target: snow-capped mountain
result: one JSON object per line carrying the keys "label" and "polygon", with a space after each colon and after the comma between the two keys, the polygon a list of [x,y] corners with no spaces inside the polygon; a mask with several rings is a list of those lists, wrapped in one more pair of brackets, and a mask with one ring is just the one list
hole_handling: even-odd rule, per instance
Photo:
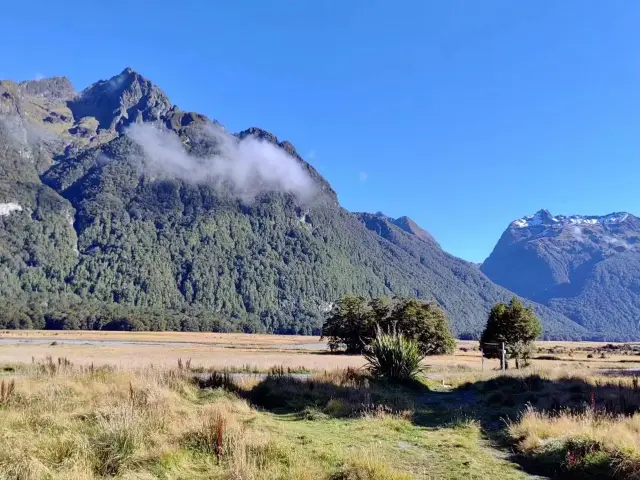
{"label": "snow-capped mountain", "polygon": [[512,222],[512,226],[518,228],[523,228],[539,226],[555,226],[553,225],[563,226],[567,224],[574,225],[609,225],[618,224],[625,221],[629,217],[630,213],[622,212],[614,213],[602,216],[585,216],[581,215],[563,216],[553,216],[546,210],[539,210],[536,214],[519,219]]}
{"label": "snow-capped mountain", "polygon": [[534,214],[513,221],[505,231],[491,254],[480,268],[493,281],[523,296],[554,308],[591,330],[601,332],[603,337],[613,338],[621,332],[636,338],[640,331],[640,219],[630,213],[620,212],[599,216],[571,215],[552,215],[548,210],[541,210]]}

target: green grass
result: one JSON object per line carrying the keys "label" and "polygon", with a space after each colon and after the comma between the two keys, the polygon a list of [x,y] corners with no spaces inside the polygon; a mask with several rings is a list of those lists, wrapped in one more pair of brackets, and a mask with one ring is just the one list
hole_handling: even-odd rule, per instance
{"label": "green grass", "polygon": [[311,456],[324,459],[331,469],[340,469],[346,459],[366,453],[403,472],[411,473],[409,478],[457,479],[483,479],[487,478],[518,479],[528,478],[513,464],[500,458],[483,438],[479,426],[473,424],[460,427],[420,427],[403,418],[368,418],[353,420],[338,419],[300,420],[292,416],[271,417],[264,420],[264,427],[300,446]]}

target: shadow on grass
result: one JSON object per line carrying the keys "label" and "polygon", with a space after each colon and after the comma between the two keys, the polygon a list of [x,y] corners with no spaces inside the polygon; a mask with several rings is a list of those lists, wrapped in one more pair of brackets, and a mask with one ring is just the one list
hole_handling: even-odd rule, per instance
{"label": "shadow on grass", "polygon": [[595,379],[591,383],[580,377],[567,377],[551,380],[536,374],[521,376],[500,376],[487,380],[464,384],[457,389],[461,391],[474,391],[485,408],[483,417],[491,419],[508,417],[513,419],[529,405],[547,412],[556,412],[571,411],[575,413],[582,413],[592,409],[616,415],[632,415],[640,410],[640,385],[638,379]]}
{"label": "shadow on grass", "polygon": [[507,421],[518,420],[524,411],[531,408],[545,413],[553,418],[567,413],[592,415],[596,418],[628,417],[640,411],[640,390],[637,379],[594,379],[590,381],[577,377],[568,377],[551,380],[534,374],[523,376],[499,376],[488,380],[469,383],[458,387],[457,391],[473,392],[477,398],[473,414],[480,423],[487,438],[495,445],[513,451],[511,460],[517,462],[529,473],[561,479],[615,479],[638,478],[629,476],[629,471],[640,472],[637,468],[605,445],[583,436],[578,436],[564,440],[548,440],[544,447],[528,453],[519,453],[513,449],[513,440],[507,434]]}
{"label": "shadow on grass", "polygon": [[313,376],[307,379],[297,378],[287,375],[269,375],[249,390],[242,393],[252,404],[277,414],[293,414],[300,419],[312,419],[325,416],[332,418],[358,418],[367,414],[389,414],[402,416],[419,425],[437,426],[440,421],[432,417],[421,400],[430,394],[430,390],[425,384],[418,381],[402,384],[376,380],[361,372],[353,369],[348,369],[343,372],[332,372]]}
{"label": "shadow on grass", "polygon": [[629,478],[619,467],[621,459],[611,455],[606,446],[585,438],[575,438],[565,441],[549,442],[546,448],[520,454],[514,448],[515,440],[507,435],[508,420],[517,421],[522,413],[530,407],[553,416],[568,412],[581,413],[590,412],[605,416],[617,415],[628,416],[640,411],[640,388],[638,379],[593,378],[589,380],[577,377],[550,379],[535,374],[518,376],[506,375],[464,384],[452,390],[437,391],[420,382],[401,385],[374,379],[361,371],[348,369],[343,371],[315,375],[302,378],[291,375],[274,373],[267,375],[251,388],[238,388],[230,375],[214,375],[200,384],[204,388],[223,388],[234,391],[258,407],[279,415],[287,415],[299,420],[318,420],[324,418],[360,418],[364,415],[391,414],[405,418],[418,427],[447,428],[470,421],[479,424],[486,438],[495,446],[511,453],[511,460],[519,464],[528,473],[562,479],[583,478],[614,479]]}

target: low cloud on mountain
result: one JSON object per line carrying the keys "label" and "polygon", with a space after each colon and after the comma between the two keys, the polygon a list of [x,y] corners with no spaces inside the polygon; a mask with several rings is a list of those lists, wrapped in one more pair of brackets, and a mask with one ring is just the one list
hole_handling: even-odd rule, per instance
{"label": "low cloud on mountain", "polygon": [[232,193],[245,201],[250,201],[261,193],[272,192],[282,192],[294,194],[302,203],[308,201],[316,194],[316,187],[309,175],[297,160],[276,145],[251,137],[246,137],[241,140],[214,126],[207,126],[202,129],[198,140],[214,144],[216,153],[205,157],[196,156],[189,153],[180,139],[174,132],[162,129],[150,124],[133,124],[126,131],[127,136],[143,148],[146,158],[145,167],[155,172],[165,174],[194,183],[210,183],[215,185],[228,187]]}

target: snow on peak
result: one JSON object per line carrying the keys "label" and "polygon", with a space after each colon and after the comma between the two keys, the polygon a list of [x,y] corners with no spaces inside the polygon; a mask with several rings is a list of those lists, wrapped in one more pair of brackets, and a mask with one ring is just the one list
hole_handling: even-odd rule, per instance
{"label": "snow on peak", "polygon": [[552,224],[560,222],[559,218],[553,217],[548,211],[544,210],[540,210],[535,214],[530,216],[526,216],[511,223],[517,228],[524,228],[546,224]]}
{"label": "snow on peak", "polygon": [[16,211],[23,211],[22,206],[16,203],[0,203],[0,216],[8,216],[11,212]]}
{"label": "snow on peak", "polygon": [[621,223],[626,220],[629,214],[624,212],[614,213],[602,216],[585,216],[581,215],[563,216],[552,216],[547,210],[541,210],[533,215],[524,217],[513,222],[512,225],[517,228],[525,228],[543,225],[550,226],[557,224],[564,225],[608,225]]}

